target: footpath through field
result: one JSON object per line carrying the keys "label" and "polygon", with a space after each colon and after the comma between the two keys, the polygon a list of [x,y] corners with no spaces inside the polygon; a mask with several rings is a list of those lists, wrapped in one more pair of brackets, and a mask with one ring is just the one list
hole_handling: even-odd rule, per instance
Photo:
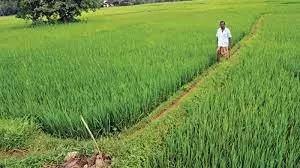
{"label": "footpath through field", "polygon": [[[134,167],[142,162],[145,155],[150,156],[155,148],[159,148],[162,143],[169,132],[185,121],[186,113],[181,108],[181,111],[177,110],[179,106],[183,104],[188,98],[194,96],[193,94],[201,85],[206,79],[215,75],[220,72],[225,70],[236,63],[239,53],[240,48],[244,47],[251,41],[252,41],[259,29],[263,21],[265,15],[261,15],[254,23],[249,34],[247,35],[235,45],[231,51],[231,57],[230,59],[213,65],[176,93],[170,99],[163,103],[147,117],[134,126],[117,137],[100,139],[96,142],[100,145],[101,150],[104,151],[113,157],[112,165],[116,167]],[[37,158],[51,162],[52,158],[57,161],[57,153],[45,153],[45,151],[40,151],[41,155],[37,156]],[[63,143],[67,147],[69,143],[77,143],[74,141],[66,142],[59,140],[55,140],[51,139],[48,143]],[[29,160],[25,158],[24,160],[12,160],[21,164],[28,165]],[[78,146],[92,146],[92,142],[78,142]],[[41,137],[41,142],[47,144],[45,141],[46,137]],[[61,153],[62,155],[62,151],[55,151]]]}
{"label": "footpath through field", "polygon": [[[153,123],[161,119],[167,115],[170,112],[178,107],[187,97],[191,96],[196,89],[202,86],[200,86],[203,81],[205,76],[210,76],[215,74],[215,72],[220,70],[220,65],[221,67],[223,63],[214,65],[204,72],[198,77],[188,84],[187,83],[187,88],[177,96],[176,95],[175,100],[173,100],[161,110],[159,110],[159,113],[153,115],[146,124],[140,123],[137,128],[128,134],[128,136],[135,136],[140,133],[146,128],[150,126]],[[243,38],[239,43],[235,45],[231,51],[231,58],[227,61],[228,65],[233,65],[235,62],[236,64],[237,56],[239,53],[240,48],[241,48],[247,45],[252,40],[259,29],[261,25],[264,18],[265,14],[259,17],[252,26],[251,31],[248,35]]]}
{"label": "footpath through field", "polygon": [[[197,96],[193,94],[204,83],[206,79],[211,78],[221,72],[225,71],[236,64],[238,60],[239,50],[244,47],[254,39],[261,26],[265,16],[265,14],[263,14],[254,22],[248,35],[247,35],[232,48],[231,53],[231,58],[225,61],[221,60],[221,62],[213,65],[187,85],[184,87],[176,94],[167,101],[162,104],[149,116],[144,120],[143,120],[134,127],[129,130],[124,132],[118,140],[111,142],[99,142],[103,149],[114,155],[113,164],[117,167],[134,167],[137,165],[141,165],[145,155],[150,156],[154,149],[159,149],[165,138],[172,129],[174,129],[180,124],[185,122],[186,114],[184,107],[179,109],[190,97]],[[111,143],[116,144],[111,146]]]}

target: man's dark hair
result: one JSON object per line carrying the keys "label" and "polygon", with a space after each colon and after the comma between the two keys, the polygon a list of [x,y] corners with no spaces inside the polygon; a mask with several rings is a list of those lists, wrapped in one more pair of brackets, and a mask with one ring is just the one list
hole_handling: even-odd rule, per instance
{"label": "man's dark hair", "polygon": [[220,25],[222,23],[224,23],[225,26],[225,21],[220,21]]}

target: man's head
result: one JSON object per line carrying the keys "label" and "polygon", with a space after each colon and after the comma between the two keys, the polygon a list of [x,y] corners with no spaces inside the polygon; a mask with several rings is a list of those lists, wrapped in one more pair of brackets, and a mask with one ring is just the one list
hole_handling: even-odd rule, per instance
{"label": "man's head", "polygon": [[220,25],[221,29],[225,29],[225,21],[220,21]]}

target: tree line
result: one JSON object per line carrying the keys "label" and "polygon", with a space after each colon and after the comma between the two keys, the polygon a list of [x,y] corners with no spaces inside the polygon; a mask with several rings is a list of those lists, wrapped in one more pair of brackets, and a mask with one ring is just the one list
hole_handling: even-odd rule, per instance
{"label": "tree line", "polygon": [[18,6],[17,5],[17,0],[0,0],[0,16],[13,15],[17,13]]}
{"label": "tree line", "polygon": [[33,21],[33,23],[38,22],[65,22],[76,21],[75,17],[80,16],[81,12],[86,11],[94,11],[98,8],[105,6],[122,6],[142,4],[149,3],[161,2],[176,1],[182,1],[180,0],[105,0],[105,4],[103,0],[0,0],[0,16],[12,15],[16,15],[17,18],[20,18]]}

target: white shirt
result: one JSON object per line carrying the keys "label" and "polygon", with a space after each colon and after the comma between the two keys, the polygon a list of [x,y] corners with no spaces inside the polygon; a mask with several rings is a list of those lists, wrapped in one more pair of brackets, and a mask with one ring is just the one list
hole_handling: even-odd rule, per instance
{"label": "white shirt", "polygon": [[221,28],[217,29],[216,37],[218,38],[218,47],[228,47],[229,43],[229,38],[233,37],[232,36],[230,31],[226,26],[224,30],[223,29],[223,32]]}

